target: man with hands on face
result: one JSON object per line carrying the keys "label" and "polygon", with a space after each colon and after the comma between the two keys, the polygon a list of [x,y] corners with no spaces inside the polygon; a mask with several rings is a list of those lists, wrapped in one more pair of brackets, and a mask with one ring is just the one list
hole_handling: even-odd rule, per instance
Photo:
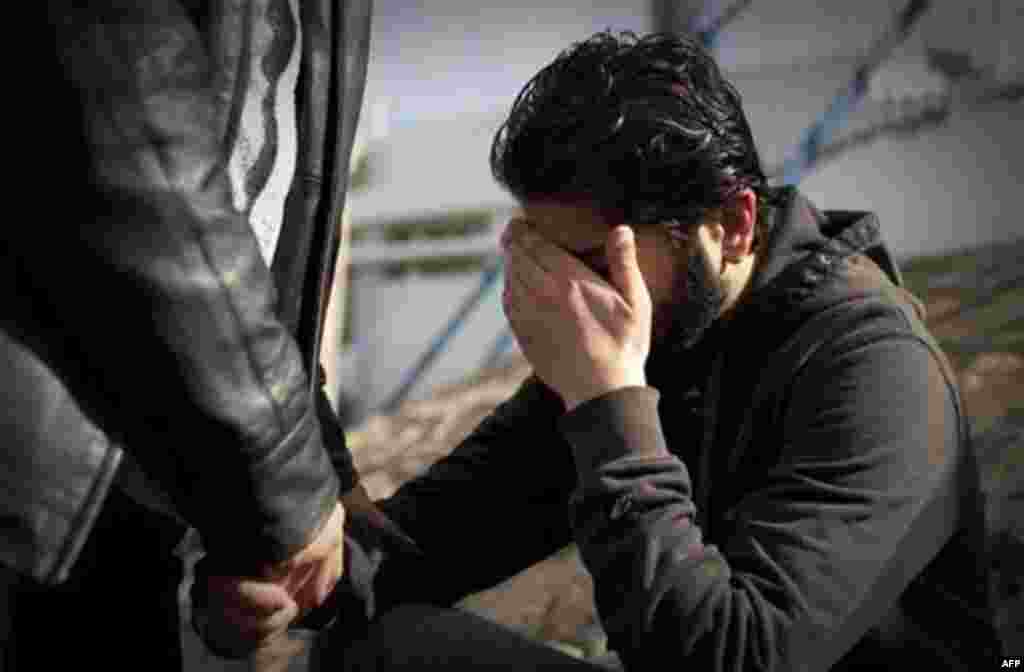
{"label": "man with hands on face", "polygon": [[516,218],[506,232],[506,278],[503,306],[520,345],[538,378],[560,394],[568,411],[575,410],[581,403],[621,388],[646,386],[644,367],[650,348],[651,332],[651,300],[637,262],[634,234],[628,226],[615,227],[597,252],[606,254],[611,286],[575,257],[532,231],[527,221]]}
{"label": "man with hands on face", "polygon": [[700,44],[688,37],[603,33],[571,47],[538,73],[520,93],[492,145],[491,171],[522,207],[503,239],[506,268],[503,308],[534,374],[447,456],[378,505],[417,542],[422,554],[392,551],[355,532],[350,540],[350,562],[338,591],[365,608],[340,609],[329,639],[333,654],[352,670],[371,659],[375,669],[566,668],[586,663],[551,660],[510,634],[445,609],[467,594],[490,587],[575,541],[594,582],[596,605],[610,645],[629,671],[689,665],[698,670],[877,670],[908,659],[937,669],[970,670],[988,664],[999,648],[991,622],[978,476],[955,376],[923,324],[920,303],[905,290],[872,213],[818,209],[796,189],[768,187],[739,97]]}

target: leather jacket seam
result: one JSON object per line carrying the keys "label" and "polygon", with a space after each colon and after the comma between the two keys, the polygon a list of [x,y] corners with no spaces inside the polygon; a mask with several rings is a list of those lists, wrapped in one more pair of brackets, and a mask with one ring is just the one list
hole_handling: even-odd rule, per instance
{"label": "leather jacket seam", "polygon": [[97,475],[77,514],[69,522],[69,528],[72,532],[63,546],[57,553],[53,567],[43,578],[44,583],[55,584],[64,581],[70,572],[90,533],[113,483],[123,454],[120,448],[108,442],[105,438],[97,437],[96,441],[104,443],[106,447],[102,462],[97,470]]}

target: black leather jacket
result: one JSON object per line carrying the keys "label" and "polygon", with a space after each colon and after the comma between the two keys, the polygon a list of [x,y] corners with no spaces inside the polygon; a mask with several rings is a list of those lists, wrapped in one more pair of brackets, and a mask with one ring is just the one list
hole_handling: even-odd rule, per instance
{"label": "black leather jacket", "polygon": [[45,201],[0,234],[0,439],[4,464],[0,472],[0,562],[49,584],[66,577],[119,470],[128,461],[164,495],[177,515],[199,530],[208,552],[243,563],[282,560],[307,543],[335,501],[356,479],[340,427],[326,402],[316,370],[323,314],[337,247],[335,227],[344,203],[349,159],[365,79],[371,0],[119,1],[49,0],[24,27],[34,51],[16,126],[33,139],[11,193],[44,185]]}

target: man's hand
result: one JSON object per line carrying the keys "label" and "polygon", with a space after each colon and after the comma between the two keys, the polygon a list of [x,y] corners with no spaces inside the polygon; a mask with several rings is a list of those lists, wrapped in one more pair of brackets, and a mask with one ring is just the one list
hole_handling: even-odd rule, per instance
{"label": "man's hand", "polygon": [[636,245],[632,230],[624,226],[615,227],[608,236],[606,247],[612,284],[606,282],[573,256],[540,236],[521,220],[513,220],[505,237],[506,276],[503,303],[506,315],[522,349],[538,377],[561,395],[569,411],[584,402],[623,387],[646,385],[644,366],[650,349],[652,314],[652,302],[637,262]]}
{"label": "man's hand", "polygon": [[193,617],[196,627],[206,645],[218,655],[228,658],[242,658],[263,650],[273,649],[285,640],[288,627],[299,615],[298,605],[282,586],[265,580],[226,576],[209,576],[201,579],[205,598],[202,610],[194,608]]}
{"label": "man's hand", "polygon": [[196,613],[198,628],[207,644],[217,653],[230,657],[242,657],[277,645],[284,640],[289,625],[325,601],[340,578],[344,569],[343,534],[345,510],[340,500],[313,541],[292,558],[276,566],[265,568],[262,576],[253,577],[204,574],[196,577],[203,594],[203,608]]}
{"label": "man's hand", "polygon": [[291,559],[266,570],[265,578],[285,588],[296,602],[301,615],[322,604],[330,594],[342,574],[344,567],[344,527],[346,512],[343,504],[339,499],[325,524],[313,541]]}

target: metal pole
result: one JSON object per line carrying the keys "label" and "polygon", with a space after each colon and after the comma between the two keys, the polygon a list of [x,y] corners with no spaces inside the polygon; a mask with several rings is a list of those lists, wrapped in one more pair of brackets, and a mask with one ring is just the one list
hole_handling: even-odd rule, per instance
{"label": "metal pole", "polygon": [[496,256],[482,272],[480,281],[475,291],[464,300],[442,331],[416,363],[404,376],[397,389],[381,408],[384,413],[393,413],[401,403],[405,401],[412,389],[426,371],[442,353],[451,339],[463,325],[466,319],[481,302],[495,285],[501,276],[501,256]]}

